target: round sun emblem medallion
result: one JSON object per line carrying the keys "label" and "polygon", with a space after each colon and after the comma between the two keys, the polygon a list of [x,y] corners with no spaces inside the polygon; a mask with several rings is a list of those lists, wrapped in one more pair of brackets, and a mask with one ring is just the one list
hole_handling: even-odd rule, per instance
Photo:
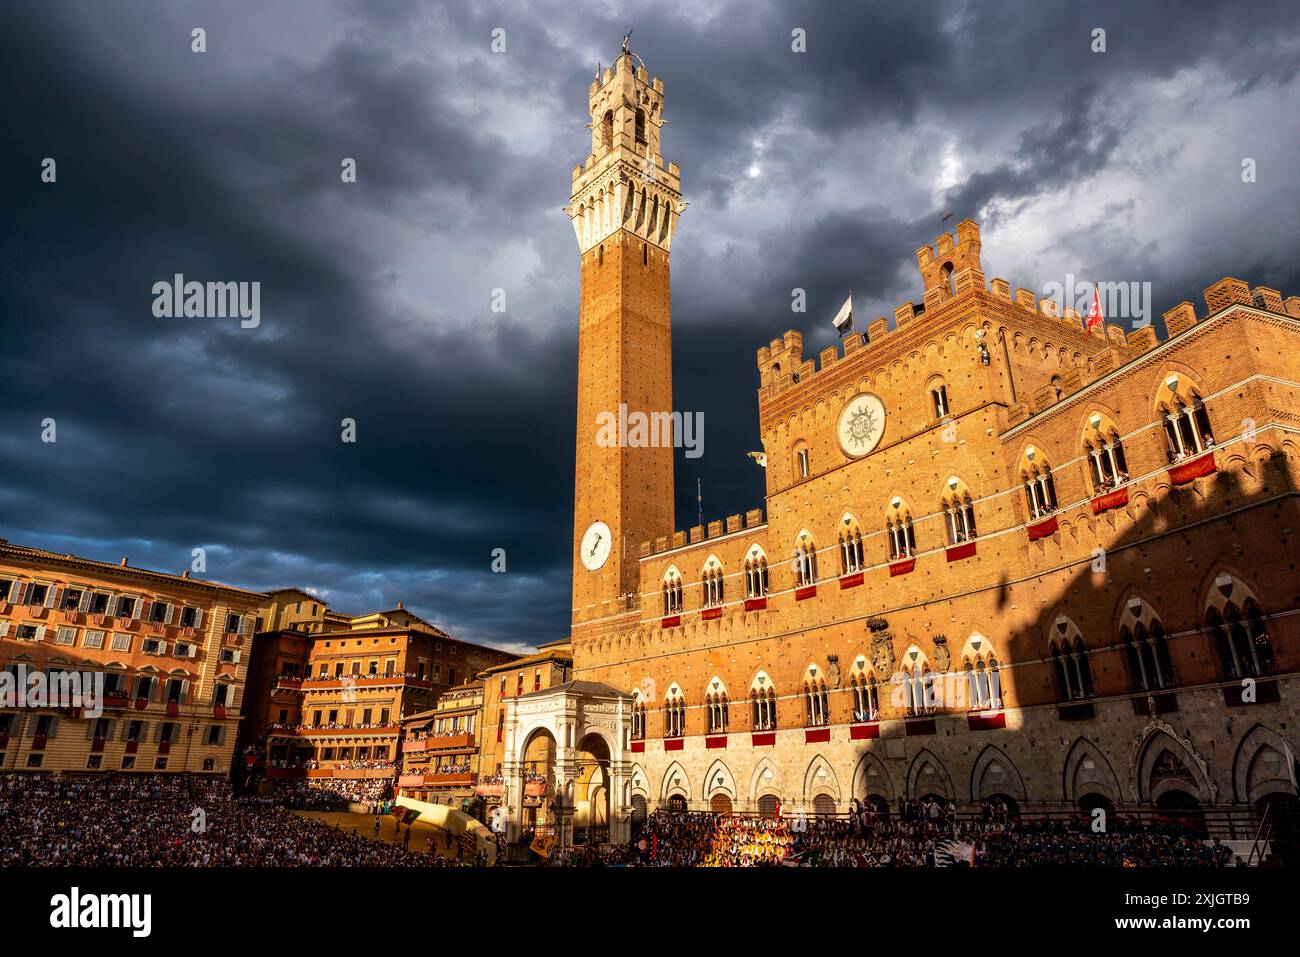
{"label": "round sun emblem medallion", "polygon": [[867,455],[877,447],[883,435],[886,415],[883,403],[877,395],[865,393],[856,396],[846,403],[840,415],[838,427],[839,441],[844,452],[852,458]]}

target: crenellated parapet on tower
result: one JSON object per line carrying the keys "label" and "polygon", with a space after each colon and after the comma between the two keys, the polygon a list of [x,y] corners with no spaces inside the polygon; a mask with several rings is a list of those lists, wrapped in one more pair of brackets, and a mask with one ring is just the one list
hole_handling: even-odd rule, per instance
{"label": "crenellated parapet on tower", "polygon": [[917,250],[917,261],[924,285],[923,303],[926,310],[933,309],[971,288],[986,288],[980,257],[981,243],[978,223],[970,219],[965,219],[957,225],[954,235],[946,232],[937,237],[934,245],[924,245]]}
{"label": "crenellated parapet on tower", "polygon": [[663,80],[650,76],[633,54],[626,51],[589,86],[591,150],[584,165],[574,166],[571,202],[564,210],[570,216],[583,255],[623,228],[666,251],[670,249],[672,237],[684,205],[681,199],[680,169],[675,162],[665,166],[659,143],[663,117]]}

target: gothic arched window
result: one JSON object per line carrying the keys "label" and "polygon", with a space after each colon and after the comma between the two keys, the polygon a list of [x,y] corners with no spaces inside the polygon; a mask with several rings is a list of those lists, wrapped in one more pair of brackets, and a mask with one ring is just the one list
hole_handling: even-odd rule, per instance
{"label": "gothic arched window", "polygon": [[1234,680],[1266,674],[1273,670],[1274,662],[1270,640],[1262,611],[1253,599],[1247,599],[1240,610],[1234,602],[1229,602],[1221,613],[1216,609],[1209,609],[1207,620],[1219,657],[1222,672],[1227,679]]}
{"label": "gothic arched window", "polygon": [[915,556],[916,542],[910,510],[904,501],[896,497],[891,503],[886,512],[886,525],[888,556],[890,563]]}
{"label": "gothic arched window", "polygon": [[1032,521],[1043,518],[1053,513],[1057,506],[1056,492],[1050,465],[1045,461],[1040,461],[1037,465],[1031,466],[1021,473],[1021,480],[1025,491],[1027,507]]}
{"label": "gothic arched window", "polygon": [[777,697],[771,682],[765,675],[758,675],[751,686],[751,696],[752,726],[754,731],[775,731],[777,726]]}
{"label": "gothic arched window", "polygon": [[664,577],[661,588],[663,600],[663,616],[669,616],[680,614],[682,610],[682,584],[680,575],[675,568],[670,568]]}
{"label": "gothic arched window", "polygon": [[1067,638],[1058,645],[1054,640],[1051,646],[1051,652],[1060,700],[1069,701],[1092,697],[1092,683],[1089,660],[1081,639],[1076,637],[1073,647]]}
{"label": "gothic arched window", "polygon": [[768,592],[768,570],[766,556],[759,547],[755,546],[750,551],[745,563],[746,597],[751,599],[765,597]]}
{"label": "gothic arched window", "polygon": [[679,688],[675,685],[670,688],[665,700],[665,727],[664,736],[670,738],[683,736],[685,731],[686,709],[685,700]]}
{"label": "gothic arched window", "polygon": [[614,119],[612,110],[605,112],[601,125],[601,141],[604,149],[608,150],[613,147],[613,139]]}
{"label": "gothic arched window", "polygon": [[794,549],[793,564],[794,568],[796,587],[805,587],[817,582],[817,557],[815,543],[806,532],[802,532]]}
{"label": "gothic arched window", "polygon": [[1157,409],[1161,416],[1171,461],[1176,462],[1190,456],[1199,454],[1214,447],[1215,442],[1207,408],[1200,396],[1185,379],[1177,375],[1171,375],[1162,385]]}
{"label": "gothic arched window", "polygon": [[839,547],[841,567],[841,574],[845,575],[861,571],[864,567],[863,549],[861,532],[857,522],[851,515],[846,514],[843,518],[839,532]]}
{"label": "gothic arched window", "polygon": [[874,675],[855,674],[851,681],[851,685],[854,697],[854,720],[860,722],[876,720],[879,715],[879,703],[878,688]]}
{"label": "gothic arched window", "polygon": [[966,660],[964,667],[967,683],[969,705],[972,710],[996,710],[1002,707],[999,666],[996,657],[991,653],[977,655]]}
{"label": "gothic arched window", "polygon": [[949,546],[973,540],[978,536],[972,498],[969,491],[961,481],[950,478],[949,488],[941,500],[941,505],[946,521],[946,528]]}
{"label": "gothic arched window", "polygon": [[1123,445],[1117,427],[1099,413],[1094,413],[1083,436],[1083,451],[1088,460],[1088,472],[1096,492],[1101,493],[1129,482],[1129,477]]}
{"label": "gothic arched window", "polygon": [[[641,740],[645,738],[645,721],[646,709],[644,700],[638,690],[635,694],[632,708],[631,737],[635,740]],[[500,714],[504,718],[504,711]]]}
{"label": "gothic arched window", "polygon": [[1128,658],[1131,684],[1134,690],[1151,692],[1171,687],[1174,679],[1172,665],[1168,650],[1165,632],[1159,621],[1155,619],[1149,626],[1139,622],[1132,630],[1126,626],[1121,629],[1121,640]]}
{"label": "gothic arched window", "polygon": [[712,607],[721,606],[724,602],[724,570],[720,562],[714,557],[710,556],[702,572],[702,579],[701,586],[703,607]]}
{"label": "gothic arched window", "polygon": [[722,733],[728,731],[729,717],[729,703],[725,688],[706,693],[707,728],[709,733]]}
{"label": "gothic arched window", "polygon": [[829,724],[827,687],[823,679],[818,675],[808,679],[804,685],[806,712],[806,725],[811,726],[821,726]]}

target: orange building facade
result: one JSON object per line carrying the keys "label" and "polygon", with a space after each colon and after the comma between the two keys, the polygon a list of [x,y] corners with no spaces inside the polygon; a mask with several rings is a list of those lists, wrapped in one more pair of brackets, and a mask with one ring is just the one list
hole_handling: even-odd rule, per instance
{"label": "orange building facade", "polygon": [[182,575],[174,575],[132,567],[127,561],[113,565],[0,541],[0,659],[13,687],[29,687],[33,671],[49,676],[80,675],[87,695],[6,701],[0,708],[0,770],[74,772],[192,772],[228,775],[242,711],[249,650],[265,595]]}
{"label": "orange building facade", "polygon": [[479,772],[479,725],[483,702],[483,686],[481,680],[453,687],[440,695],[434,707],[402,721],[401,768],[398,780],[398,795],[425,802],[452,805],[467,811],[474,801],[474,788]]}
{"label": "orange building facade", "polygon": [[[969,219],[917,251],[920,297],[811,359],[796,330],[758,349],[758,422],[767,464],[764,507],[682,531],[672,521],[671,458],[658,449],[601,444],[596,419],[620,408],[671,413],[668,248],[679,210],[677,167],[663,167],[658,138],[663,86],[625,53],[590,90],[594,150],[576,173],[570,209],[582,251],[572,647],[580,692],[523,698],[505,711],[505,788],[517,795],[526,753],[542,738],[556,755],[551,773],[565,839],[603,816],[614,838],[655,806],[842,813],[854,798],[884,804],[929,796],[976,806],[987,799],[1061,808],[1132,805],[1178,809],[1296,804],[1294,709],[1299,581],[1290,553],[1297,524],[1300,298],[1226,278],[1206,289],[1204,312],[1185,302],[1164,313],[1165,340],[1150,326],[1085,328],[1077,312],[983,274],[979,225]],[[599,785],[607,806],[593,809],[590,789]],[[630,158],[649,155],[649,173]]]}
{"label": "orange building facade", "polygon": [[266,779],[394,781],[401,762],[400,740],[403,718],[429,710],[441,695],[487,666],[512,660],[511,654],[458,640],[401,607],[364,616],[342,617],[311,597],[276,592],[272,598],[282,596],[278,630],[257,635],[251,686],[258,693],[259,711],[246,725],[241,742],[247,768]]}

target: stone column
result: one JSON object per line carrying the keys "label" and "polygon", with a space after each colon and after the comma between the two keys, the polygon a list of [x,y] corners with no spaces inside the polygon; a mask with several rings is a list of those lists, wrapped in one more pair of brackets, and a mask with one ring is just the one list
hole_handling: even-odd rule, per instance
{"label": "stone column", "polygon": [[505,701],[506,714],[502,769],[503,783],[502,806],[505,810],[503,837],[506,844],[512,844],[519,840],[522,828],[524,788],[522,756],[517,753],[522,742],[518,741],[516,703],[513,698]]}
{"label": "stone column", "polygon": [[552,805],[555,817],[557,848],[566,848],[573,845],[573,820],[576,783],[579,773],[579,768],[574,748],[566,746],[572,735],[568,726],[563,726],[556,729],[558,738],[554,774],[555,784]]}
{"label": "stone column", "polygon": [[609,770],[610,792],[610,801],[608,822],[610,843],[617,844],[626,843],[630,838],[630,820],[632,808],[630,801],[631,769],[627,763],[611,761]]}

